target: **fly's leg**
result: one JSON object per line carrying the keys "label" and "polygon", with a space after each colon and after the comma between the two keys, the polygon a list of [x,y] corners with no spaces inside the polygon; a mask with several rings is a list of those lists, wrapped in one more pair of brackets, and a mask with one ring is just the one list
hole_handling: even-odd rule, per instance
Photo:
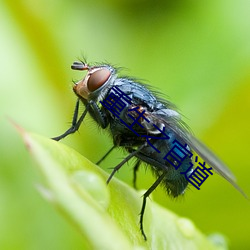
{"label": "fly's leg", "polygon": [[127,162],[133,157],[140,151],[145,147],[147,146],[147,143],[144,143],[144,144],[140,146],[137,150],[135,150],[131,153],[119,164],[114,168],[107,181],[107,185],[108,184],[116,172]]}
{"label": "fly's leg", "polygon": [[54,140],[58,141],[62,139],[70,134],[71,134],[77,131],[79,128],[82,122],[88,111],[88,107],[90,106],[87,106],[85,110],[82,114],[78,121],[77,122],[78,117],[79,107],[79,98],[76,103],[71,127],[64,133],[62,135],[52,138]]}
{"label": "fly's leg", "polygon": [[106,128],[108,124],[107,121],[105,114],[103,113],[102,112],[96,103],[92,101],[88,102],[86,108],[78,120],[79,106],[80,101],[78,98],[75,108],[72,123],[71,127],[64,133],[61,135],[57,137],[51,138],[54,140],[58,141],[72,133],[76,132],[79,128],[87,113],[88,112],[89,112],[94,115],[94,117],[98,124],[100,124],[102,128]]}
{"label": "fly's leg", "polygon": [[114,145],[101,159],[95,164],[98,165],[111,153],[116,146]]}
{"label": "fly's leg", "polygon": [[136,177],[137,173],[137,172],[141,163],[140,159],[139,161],[138,159],[133,169],[133,186],[136,190],[137,189],[136,184],[137,175]]}
{"label": "fly's leg", "polygon": [[92,100],[88,102],[90,103],[89,104],[91,108],[89,109],[90,115],[91,113],[93,117],[100,126],[104,129],[108,126],[108,124],[106,116],[101,110],[96,103]]}
{"label": "fly's leg", "polygon": [[150,188],[144,193],[143,197],[143,201],[141,210],[140,215],[140,229],[142,234],[144,238],[144,240],[147,240],[147,238],[143,228],[143,219],[146,206],[146,201],[147,197],[151,194],[162,181],[166,174],[167,173],[162,173],[164,174],[160,175]]}

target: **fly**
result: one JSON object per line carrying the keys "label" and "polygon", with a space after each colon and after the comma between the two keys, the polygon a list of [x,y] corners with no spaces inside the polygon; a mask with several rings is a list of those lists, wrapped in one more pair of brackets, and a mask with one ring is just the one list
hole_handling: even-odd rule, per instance
{"label": "fly", "polygon": [[[125,148],[128,154],[122,162],[115,167],[107,181],[108,184],[116,172],[127,162],[132,158],[137,158],[134,168],[134,177],[133,182],[135,187],[136,179],[136,173],[142,162],[149,166],[157,178],[150,188],[144,193],[140,216],[140,229],[145,240],[146,240],[146,235],[143,228],[143,219],[147,198],[155,189],[159,184],[163,185],[170,196],[175,197],[183,194],[190,183],[198,189],[202,183],[201,178],[204,177],[203,181],[213,174],[212,169],[219,174],[229,182],[240,192],[246,197],[244,193],[236,183],[235,177],[222,161],[221,161],[203,144],[192,135],[176,110],[174,104],[160,98],[144,84],[127,77],[119,77],[115,68],[107,64],[91,66],[84,62],[74,62],[71,67],[74,70],[78,70],[87,71],[87,75],[73,86],[73,90],[78,98],[76,104],[71,127],[63,134],[52,139],[58,141],[78,130],[88,112],[98,125],[103,129],[108,129],[113,139],[113,146],[98,163],[105,159],[115,147],[121,147]],[[79,109],[80,101],[85,107],[84,111],[79,117]],[[203,163],[194,156],[192,152],[196,152],[204,161]],[[199,167],[194,170],[194,163]],[[206,163],[211,167],[207,168]]]}

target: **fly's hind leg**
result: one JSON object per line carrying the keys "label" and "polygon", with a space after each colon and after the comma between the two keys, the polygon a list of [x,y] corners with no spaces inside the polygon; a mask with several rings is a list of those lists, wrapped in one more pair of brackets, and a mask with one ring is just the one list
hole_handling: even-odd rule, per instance
{"label": "fly's hind leg", "polygon": [[157,187],[162,181],[164,178],[166,174],[167,173],[162,173],[164,174],[160,175],[150,188],[144,193],[143,197],[143,201],[141,210],[140,215],[140,229],[142,234],[144,238],[144,240],[147,240],[146,234],[145,234],[143,226],[143,222],[144,214],[146,206],[146,200],[148,197]]}
{"label": "fly's hind leg", "polygon": [[137,176],[137,172],[140,166],[141,162],[140,160],[137,160],[135,165],[133,169],[133,186],[136,190],[137,189],[136,184]]}

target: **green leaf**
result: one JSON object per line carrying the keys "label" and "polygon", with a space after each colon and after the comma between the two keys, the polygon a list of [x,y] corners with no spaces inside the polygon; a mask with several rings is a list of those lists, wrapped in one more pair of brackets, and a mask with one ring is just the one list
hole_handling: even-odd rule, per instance
{"label": "green leaf", "polygon": [[57,209],[80,231],[84,239],[85,244],[82,249],[109,249],[107,250],[151,249],[225,249],[225,244],[219,244],[216,245],[209,240],[195,226],[189,219],[182,218],[158,205],[150,199],[148,199],[144,220],[144,227],[148,240],[145,242],[139,229],[139,214],[141,207],[142,201],[141,197],[143,193],[135,190],[118,180],[114,176],[109,185],[106,185],[108,174],[74,150],[60,143],[41,136],[26,132],[19,128],[25,143],[30,153],[35,160],[45,179],[46,187],[39,185],[39,190],[48,201],[54,204]]}

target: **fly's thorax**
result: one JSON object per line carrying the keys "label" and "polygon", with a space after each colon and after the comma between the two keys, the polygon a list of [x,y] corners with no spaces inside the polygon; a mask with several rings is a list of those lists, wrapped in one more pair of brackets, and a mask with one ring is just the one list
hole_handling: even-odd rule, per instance
{"label": "fly's thorax", "polygon": [[[89,100],[101,100],[105,94],[105,89],[113,83],[117,76],[114,68],[108,65],[90,67],[86,65],[82,66],[81,70],[88,70],[88,71],[85,77],[74,85],[73,89],[76,95],[82,99]],[[74,67],[74,63],[72,67],[73,69]],[[79,66],[78,68],[75,69],[79,69]]]}

